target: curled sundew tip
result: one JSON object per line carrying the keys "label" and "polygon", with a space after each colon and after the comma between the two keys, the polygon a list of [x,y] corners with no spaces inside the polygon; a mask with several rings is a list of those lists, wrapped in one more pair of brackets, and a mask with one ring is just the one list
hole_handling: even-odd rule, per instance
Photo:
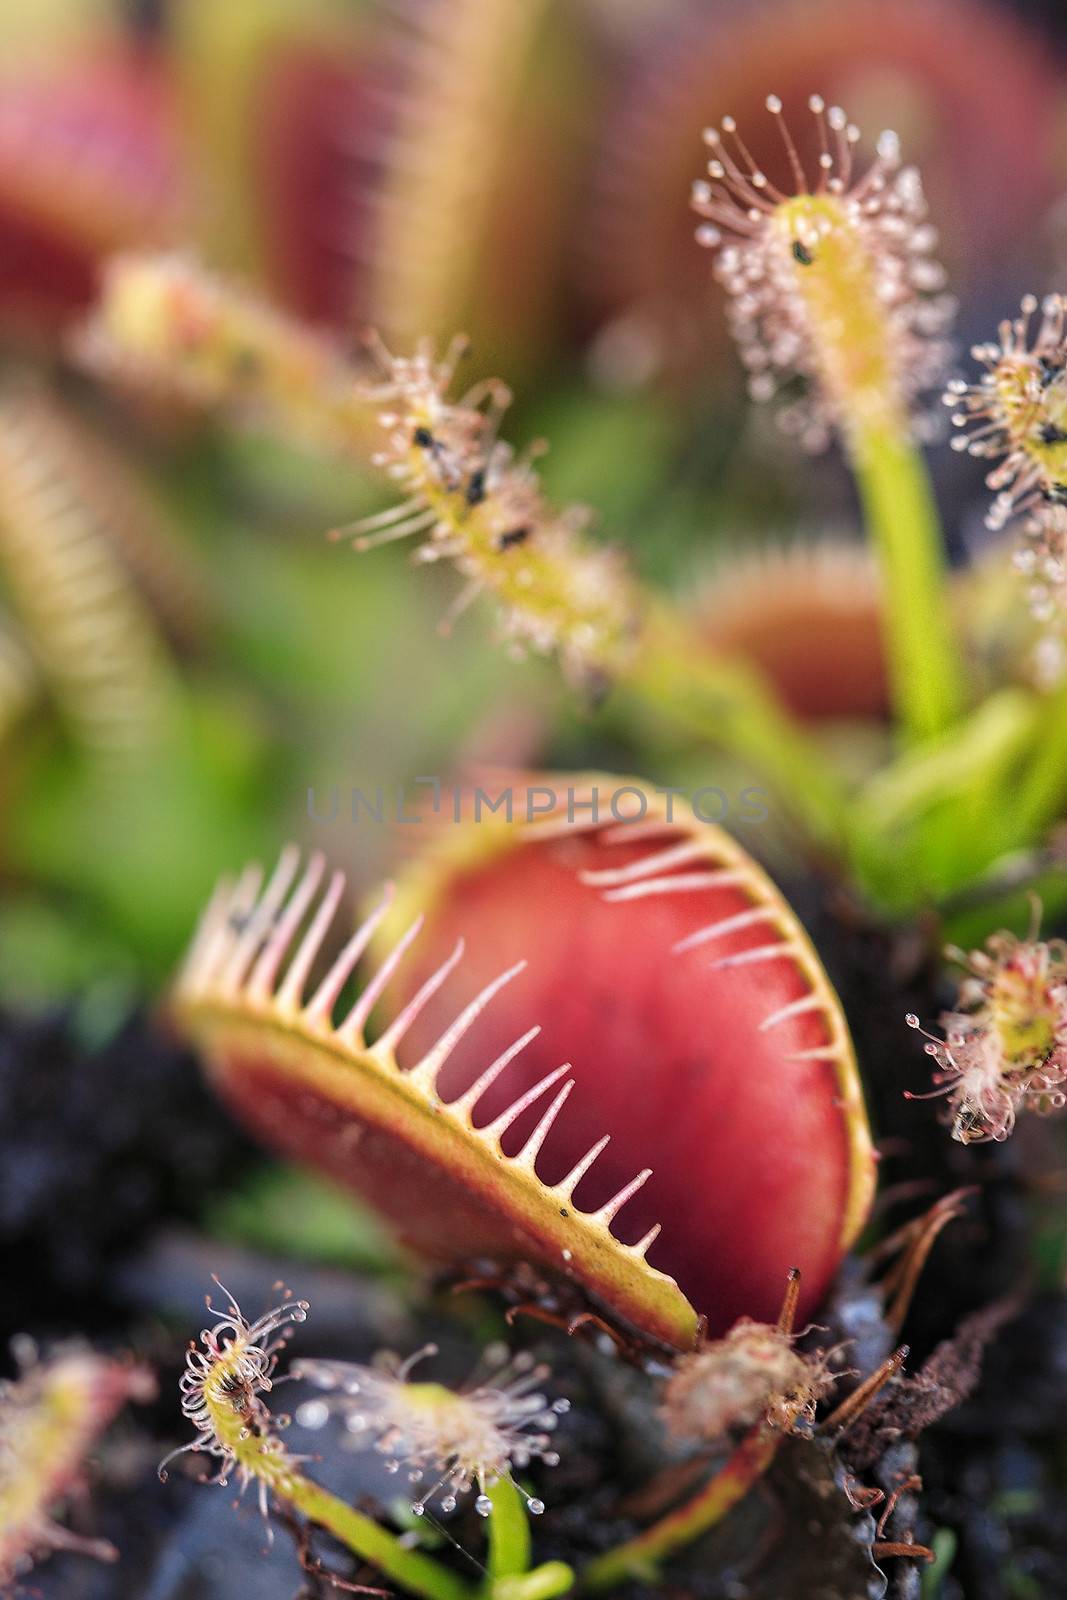
{"label": "curled sundew tip", "polygon": [[194,1439],[171,1452],[159,1465],[159,1477],[165,1482],[170,1462],[186,1452],[211,1455],[220,1463],[212,1482],[225,1486],[235,1470],[242,1493],[254,1477],[258,1481],[260,1510],[266,1516],[269,1491],[285,1493],[298,1459],[289,1455],[276,1434],[289,1422],[285,1416],[272,1416],[261,1397],[272,1390],[276,1364],[294,1325],[306,1321],[309,1302],[292,1300],[287,1290],[283,1300],[250,1323],[226,1289],[227,1307],[220,1313],[207,1296],[207,1309],[217,1320],[190,1343],[179,1387],[183,1414],[196,1430]]}

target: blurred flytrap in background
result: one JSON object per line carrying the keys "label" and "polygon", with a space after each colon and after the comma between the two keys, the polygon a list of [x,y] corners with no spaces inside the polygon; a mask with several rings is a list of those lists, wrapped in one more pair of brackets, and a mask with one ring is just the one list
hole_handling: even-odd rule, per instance
{"label": "blurred flytrap in background", "polygon": [[[0,674],[0,1236],[16,1272],[2,1331],[39,1340],[46,1355],[0,1395],[0,1582],[31,1575],[44,1596],[408,1593],[449,1600],[663,1589],[700,1600],[1057,1594],[1067,1555],[1059,1470],[1067,1250],[1063,1129],[1067,883],[1067,358],[1062,295],[1067,85],[1059,31],[1000,0],[769,0],[755,11],[729,0],[52,1],[37,18],[0,5]],[[203,1454],[286,1538],[190,1483]],[[259,1320],[232,1296],[197,1338],[196,1305],[216,1270]],[[161,1402],[101,1431],[123,1397],[150,1399],[146,1365],[166,1375]],[[765,799],[711,822],[685,798],[707,792]],[[287,1374],[280,1346],[311,1303],[316,1315]],[[397,796],[390,826],[368,826],[364,795]],[[69,1554],[79,1544],[123,1559],[104,1569]]]}

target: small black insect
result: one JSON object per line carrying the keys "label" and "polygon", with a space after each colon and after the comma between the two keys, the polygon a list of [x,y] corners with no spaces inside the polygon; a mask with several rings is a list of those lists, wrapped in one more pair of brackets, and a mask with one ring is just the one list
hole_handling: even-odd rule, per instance
{"label": "small black insect", "polygon": [[521,544],[529,537],[531,531],[528,526],[520,526],[501,534],[498,540],[498,548],[502,550]]}
{"label": "small black insect", "polygon": [[424,448],[432,448],[434,443],[433,435],[429,429],[424,426],[420,426],[415,428],[413,435],[413,442],[418,446]]}
{"label": "small black insect", "polygon": [[1062,375],[1064,369],[1062,360],[1046,355],[1041,355],[1038,362],[1041,370],[1041,381],[1042,387],[1048,387]]}
{"label": "small black insect", "polygon": [[1044,423],[1040,429],[1040,437],[1043,444],[1051,445],[1067,442],[1067,433],[1054,423]]}
{"label": "small black insect", "polygon": [[1048,502],[1055,505],[1067,505],[1067,484],[1056,483],[1043,491],[1043,498]]}
{"label": "small black insect", "polygon": [[807,266],[813,265],[814,257],[804,244],[799,239],[793,239],[791,248],[794,259],[800,264]]}
{"label": "small black insect", "polygon": [[466,488],[466,499],[468,504],[473,507],[481,503],[485,498],[485,475],[483,469],[479,469],[472,473]]}

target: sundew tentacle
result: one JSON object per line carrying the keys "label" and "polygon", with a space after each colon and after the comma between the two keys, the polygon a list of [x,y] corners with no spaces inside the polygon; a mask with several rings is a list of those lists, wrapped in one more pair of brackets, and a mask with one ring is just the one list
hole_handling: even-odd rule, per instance
{"label": "sundew tentacle", "polygon": [[[1067,1105],[1067,947],[1062,940],[1038,941],[1035,928],[1024,941],[1005,931],[991,936],[982,949],[965,953],[953,947],[946,952],[963,970],[956,1009],[942,1016],[943,1038],[928,1034],[924,1050],[936,1062],[935,1087],[928,1095],[908,1095],[911,1099],[944,1098],[953,1137],[963,1143],[1003,1141],[1011,1135],[1020,1112],[1052,1113]],[[919,1018],[909,1013],[907,1025],[923,1033]]]}
{"label": "sundew tentacle", "polygon": [[838,428],[855,441],[867,430],[924,431],[926,420],[917,406],[941,379],[949,349],[944,336],[955,307],[944,291],[944,274],[932,257],[937,235],[929,224],[918,171],[901,165],[899,142],[892,132],[880,135],[874,162],[858,175],[853,171],[860,134],[841,108],[810,97],[820,148],[814,182],[802,165],[775,95],[765,102],[780,126],[791,183],[790,192],[779,189],[751,158],[731,117],[704,133],[711,152],[707,177],[693,185],[693,207],[704,219],[697,241],[716,251],[716,274],[730,298],[731,320],[754,400],[771,400],[799,378],[805,386],[803,396],[782,406],[779,421],[808,448],[821,449]]}
{"label": "sundew tentacle", "polygon": [[[475,1510],[484,1517],[492,1511],[491,1488],[537,1459],[552,1467],[560,1460],[552,1440],[559,1418],[570,1408],[567,1399],[548,1400],[539,1388],[549,1376],[549,1368],[524,1352],[512,1357],[504,1346],[489,1346],[482,1359],[483,1372],[459,1391],[409,1375],[420,1362],[438,1351],[430,1344],[406,1359],[387,1353],[371,1367],[336,1361],[302,1361],[293,1365],[293,1376],[311,1382],[326,1398],[307,1402],[296,1411],[296,1422],[307,1427],[322,1427],[330,1414],[341,1416],[352,1448],[373,1448],[385,1457],[387,1470],[404,1473],[414,1492],[413,1511],[420,1516],[434,1499],[446,1514],[454,1510],[460,1497],[477,1488]],[[532,1514],[539,1515],[545,1506],[520,1488]]]}
{"label": "sundew tentacle", "polygon": [[976,382],[958,378],[949,383],[943,398],[958,432],[952,439],[953,448],[992,463],[984,481],[995,494],[985,521],[995,532],[1017,521],[1014,566],[1026,584],[1027,596],[1035,621],[1043,626],[1032,657],[1035,674],[1042,686],[1049,687],[1062,678],[1067,652],[1067,303],[1055,293],[1039,302],[1035,295],[1024,296],[1019,316],[1001,321],[996,339],[972,347],[971,355],[984,369]]}
{"label": "sundew tentacle", "polygon": [[636,592],[617,553],[587,540],[588,509],[574,506],[559,511],[545,498],[533,464],[541,445],[517,455],[498,435],[511,398],[510,391],[496,379],[481,383],[454,399],[449,396],[466,341],[456,339],[441,358],[427,341],[421,341],[412,357],[393,356],[377,338],[368,345],[378,370],[377,380],[362,387],[363,397],[377,407],[383,438],[373,461],[401,486],[404,498],[397,507],[342,530],[339,536],[351,535],[357,551],[411,536],[420,537],[417,560],[450,559],[467,581],[447,625],[482,589],[497,601],[501,636],[515,653],[557,654],[577,680],[613,675],[624,664],[634,644],[639,606]]}
{"label": "sundew tentacle", "polygon": [[264,427],[325,451],[366,453],[370,437],[365,406],[356,393],[356,368],[338,337],[283,314],[258,296],[208,272],[184,253],[156,254],[121,253],[111,258],[103,275],[100,300],[91,321],[78,333],[73,346],[82,363],[121,387],[178,398],[194,407],[218,409],[250,425]]}
{"label": "sundew tentacle", "polygon": [[274,1437],[276,1425],[260,1396],[271,1391],[279,1353],[285,1348],[291,1327],[306,1320],[308,1302],[286,1299],[250,1323],[225,1289],[228,1305],[220,1314],[207,1297],[207,1309],[218,1319],[190,1344],[180,1385],[182,1412],[197,1432],[193,1440],[177,1448],[160,1463],[159,1476],[165,1481],[170,1461],[187,1452],[210,1454],[219,1463],[214,1481],[224,1486],[235,1472],[242,1493],[254,1480],[258,1486],[260,1507],[265,1517],[269,1491],[285,1494],[291,1482],[293,1462]]}
{"label": "sundew tentacle", "polygon": [[145,1368],[103,1358],[79,1347],[62,1350],[46,1361],[39,1361],[29,1345],[18,1380],[0,1384],[0,1588],[4,1592],[40,1553],[55,1549],[76,1551],[106,1560],[116,1560],[118,1553],[106,1540],[81,1539],[54,1520],[57,1505],[79,1486],[86,1455],[125,1402],[151,1400],[155,1394],[155,1380]]}
{"label": "sundew tentacle", "polygon": [[1067,503],[1067,350],[1065,301],[1060,295],[1049,295],[1040,303],[1035,295],[1024,296],[1019,316],[1000,322],[997,339],[972,346],[971,356],[986,369],[975,383],[955,378],[945,392],[944,403],[951,408],[953,426],[960,430],[952,440],[953,449],[999,463],[987,473],[986,483],[996,494],[986,522],[997,531],[1016,516],[1039,511],[1047,504]]}
{"label": "sundew tentacle", "polygon": [[190,1344],[179,1387],[183,1412],[196,1431],[194,1438],[171,1453],[160,1465],[160,1477],[166,1479],[169,1462],[186,1452],[210,1455],[220,1464],[211,1482],[225,1487],[233,1475],[242,1494],[252,1485],[271,1540],[269,1512],[276,1503],[286,1507],[327,1530],[342,1544],[389,1576],[404,1590],[431,1600],[472,1600],[466,1583],[428,1557],[404,1547],[391,1533],[308,1478],[302,1470],[306,1460],[289,1452],[279,1436],[291,1419],[272,1414],[264,1398],[273,1389],[278,1358],[294,1326],[306,1320],[309,1303],[286,1298],[251,1322],[228,1291],[226,1306],[220,1313],[207,1299],[208,1310],[218,1319]]}
{"label": "sundew tentacle", "polygon": [[696,237],[716,252],[716,272],[729,297],[730,317],[754,399],[780,398],[779,419],[808,449],[822,449],[836,432],[853,467],[867,525],[878,550],[884,580],[886,639],[895,708],[906,738],[919,741],[940,734],[962,713],[966,690],[957,646],[946,628],[946,562],[933,492],[916,445],[933,431],[925,396],[941,382],[949,349],[945,335],[955,308],[933,255],[937,235],[928,220],[918,171],[901,165],[899,142],[891,131],[879,136],[876,158],[861,174],[854,173],[854,153],[861,136],[842,108],[809,97],[819,150],[813,182],[782,119],[782,103],[772,94],[765,104],[780,126],[793,192],[778,188],[753,161],[730,116],[704,134],[712,152],[707,175],[693,186],[693,208],[704,218]]}

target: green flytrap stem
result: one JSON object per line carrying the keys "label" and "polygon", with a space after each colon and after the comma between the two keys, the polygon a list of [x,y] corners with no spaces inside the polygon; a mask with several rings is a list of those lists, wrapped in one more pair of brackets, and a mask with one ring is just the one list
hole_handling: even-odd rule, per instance
{"label": "green flytrap stem", "polygon": [[1016,792],[1010,799],[1013,838],[1025,844],[1033,834],[1040,834],[1053,821],[1062,816],[1067,787],[1067,682],[1045,701],[1032,759],[1022,776]]}
{"label": "green flytrap stem", "polygon": [[968,877],[989,867],[998,854],[1021,838],[1012,809],[1010,776],[1040,733],[1040,705],[1033,695],[1021,689],[1005,689],[990,697],[948,731],[904,753],[870,780],[857,798],[852,820],[853,866],[865,888],[884,906],[903,908],[914,904],[916,891],[935,897],[955,891]]}
{"label": "green flytrap stem", "polygon": [[634,1578],[654,1579],[660,1563],[716,1525],[749,1491],[771,1463],[784,1437],[760,1423],[742,1440],[724,1466],[694,1496],[638,1536],[596,1558],[579,1577],[579,1588],[586,1593],[602,1592]]}
{"label": "green flytrap stem", "polygon": [[961,714],[965,702],[962,664],[952,637],[940,523],[926,467],[918,449],[908,441],[905,430],[882,428],[858,432],[849,453],[868,529],[878,553],[884,583],[886,640],[894,702],[904,734],[913,742],[939,734]]}
{"label": "green flytrap stem", "polygon": [[820,748],[783,706],[759,672],[739,659],[712,655],[675,612],[663,605],[652,606],[633,658],[620,674],[620,687],[639,697],[668,719],[705,738],[711,744],[744,761],[771,784],[785,807],[802,822],[808,835],[832,854],[840,852],[846,819],[846,793]]}

